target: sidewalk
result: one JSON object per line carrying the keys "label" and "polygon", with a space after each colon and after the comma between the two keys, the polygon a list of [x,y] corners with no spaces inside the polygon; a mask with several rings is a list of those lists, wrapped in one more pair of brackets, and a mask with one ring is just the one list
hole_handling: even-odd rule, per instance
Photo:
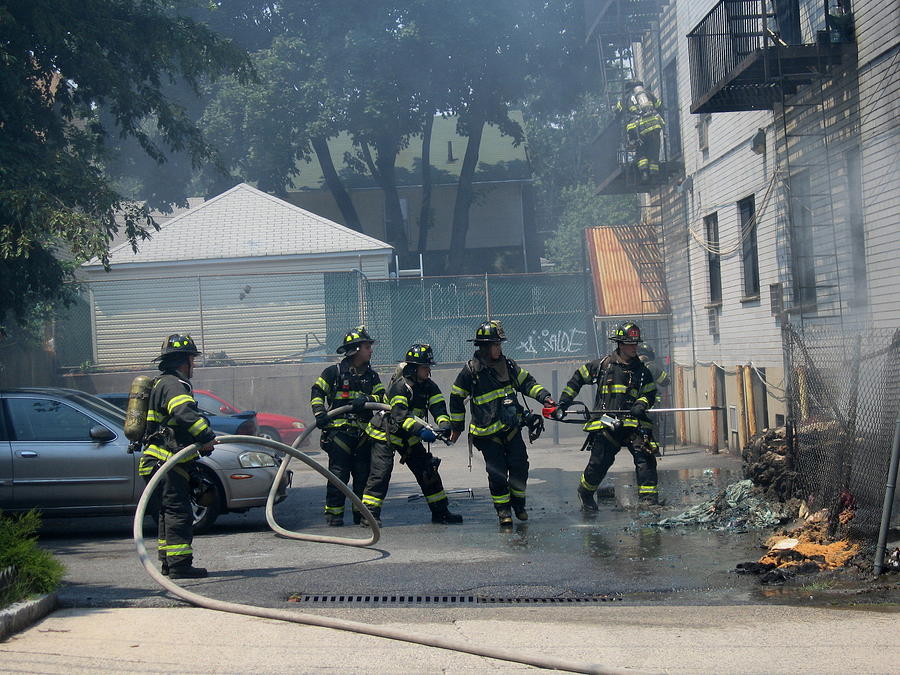
{"label": "sidewalk", "polygon": [[[599,664],[609,669],[675,673],[896,673],[900,649],[897,611],[857,611],[779,606],[660,607],[592,606],[572,608],[334,610],[323,614],[431,635]],[[81,673],[292,673],[473,673],[536,670],[528,666],[353,633],[192,608],[128,609],[62,610],[0,645],[0,672]]]}

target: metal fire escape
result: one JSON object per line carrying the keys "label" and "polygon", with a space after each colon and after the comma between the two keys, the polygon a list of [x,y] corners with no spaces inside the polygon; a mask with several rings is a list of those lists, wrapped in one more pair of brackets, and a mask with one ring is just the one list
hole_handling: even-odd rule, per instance
{"label": "metal fire escape", "polygon": [[776,3],[771,0],[721,0],[688,35],[692,90],[691,113],[773,110],[776,116],[775,139],[776,165],[783,191],[790,253],[783,275],[789,288],[779,289],[787,300],[785,307],[793,324],[804,325],[842,322],[846,304],[842,298],[841,258],[834,203],[833,166],[838,159],[830,146],[835,102],[828,99],[835,68],[855,55],[855,48],[843,23],[843,7],[825,5],[826,13],[834,11],[812,42],[804,43],[800,23],[801,8],[798,0]]}
{"label": "metal fire escape", "polygon": [[649,193],[666,181],[673,167],[667,160],[665,144],[662,144],[659,174],[642,181],[635,166],[635,153],[626,142],[622,120],[614,116],[616,104],[624,95],[624,83],[631,79],[644,79],[646,73],[638,72],[634,45],[641,43],[648,32],[658,30],[659,13],[669,0],[585,0],[585,7],[588,29],[587,39],[596,49],[599,72],[605,97],[605,112],[609,121],[604,129],[599,132],[593,143],[594,175],[598,182],[597,192],[601,194],[622,194]]}
{"label": "metal fire escape", "polygon": [[[610,283],[623,282],[630,275],[624,270],[631,269],[637,274],[639,303],[632,302],[630,312],[639,311],[639,315],[605,317],[610,321],[632,318],[639,320],[661,354],[669,354],[670,332],[669,321],[670,311],[665,279],[664,244],[661,220],[663,193],[673,173],[681,171],[681,164],[669,161],[667,142],[661,142],[658,174],[641,178],[636,165],[636,154],[625,138],[624,119],[615,115],[616,104],[624,97],[626,80],[641,79],[650,91],[664,100],[662,88],[662,66],[659,55],[661,13],[668,4],[668,0],[585,0],[585,14],[587,22],[587,41],[595,49],[599,76],[601,80],[607,124],[600,130],[593,142],[593,169],[597,195],[639,194],[642,215],[640,223],[619,229],[614,255],[608,255],[608,260]],[[677,117],[667,115],[663,108],[662,118],[677,125]]]}

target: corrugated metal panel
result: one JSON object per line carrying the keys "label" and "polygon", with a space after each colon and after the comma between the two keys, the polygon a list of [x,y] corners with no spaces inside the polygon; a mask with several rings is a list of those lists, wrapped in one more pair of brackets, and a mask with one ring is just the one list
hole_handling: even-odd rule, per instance
{"label": "corrugated metal panel", "polygon": [[588,246],[597,305],[597,316],[635,316],[669,313],[668,302],[665,290],[664,271],[658,243],[656,227],[649,225],[622,227],[593,227],[585,230]]}
{"label": "corrugated metal panel", "polygon": [[92,284],[94,322],[94,362],[101,366],[146,366],[158,354],[164,338],[172,332],[187,332],[195,336],[201,333],[197,278],[175,278],[167,280],[128,281]]}
{"label": "corrugated metal panel", "polygon": [[173,332],[189,332],[207,356],[224,353],[220,358],[267,361],[291,357],[325,343],[324,286],[322,273],[307,274],[237,275],[217,277],[178,277],[154,280],[136,280],[93,284],[95,339],[95,362],[102,367],[145,365],[155,356],[164,337]]}
{"label": "corrugated metal panel", "polygon": [[298,355],[308,349],[325,343],[324,284],[322,274],[260,275],[203,278],[202,282],[203,330],[203,348],[207,355],[224,353],[228,358],[244,360],[274,360]]}

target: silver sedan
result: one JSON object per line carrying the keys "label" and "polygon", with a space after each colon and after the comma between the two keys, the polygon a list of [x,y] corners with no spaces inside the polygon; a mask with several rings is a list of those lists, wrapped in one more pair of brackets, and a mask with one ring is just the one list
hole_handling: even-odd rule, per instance
{"label": "silver sedan", "polygon": [[[144,480],[136,474],[140,453],[130,454],[123,428],[125,417],[122,410],[90,394],[64,388],[20,388],[0,391],[0,511],[40,510],[47,517],[66,516],[125,515],[133,513],[144,486]],[[245,511],[250,508],[264,506],[281,458],[258,446],[226,443],[216,445],[213,455],[199,459],[199,469],[214,491],[214,498],[206,508],[195,504],[195,533],[208,530],[220,513]],[[287,474],[278,492],[279,501],[285,498],[291,477]]]}

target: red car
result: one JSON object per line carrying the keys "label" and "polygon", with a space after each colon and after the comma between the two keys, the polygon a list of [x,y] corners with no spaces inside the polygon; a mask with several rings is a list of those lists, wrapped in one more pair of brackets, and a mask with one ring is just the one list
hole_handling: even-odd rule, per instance
{"label": "red car", "polygon": [[[304,432],[306,425],[301,419],[283,415],[257,412],[256,417],[258,428],[258,435],[291,445],[298,436]],[[235,406],[210,391],[194,389],[193,394],[200,408],[212,412],[216,411],[226,414],[232,414],[240,412]]]}

